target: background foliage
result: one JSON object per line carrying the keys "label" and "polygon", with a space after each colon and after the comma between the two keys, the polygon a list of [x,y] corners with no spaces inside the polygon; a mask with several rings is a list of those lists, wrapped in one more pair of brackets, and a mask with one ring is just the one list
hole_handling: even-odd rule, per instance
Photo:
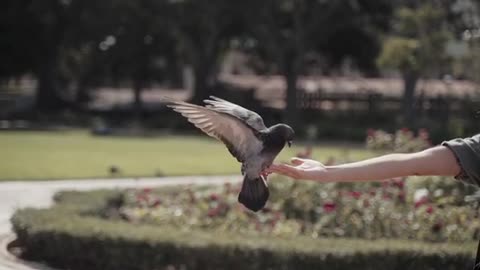
{"label": "background foliage", "polygon": [[[429,268],[456,269],[469,267],[475,243],[471,242],[460,244],[429,244],[416,241],[382,240],[373,241],[323,238],[314,239],[306,236],[291,237],[286,235],[272,237],[264,234],[253,233],[226,232],[219,234],[212,231],[184,226],[182,230],[177,226],[162,224],[129,223],[122,221],[107,220],[96,215],[107,206],[118,205],[119,192],[96,191],[84,193],[74,192],[57,194],[57,205],[50,209],[41,210],[27,209],[18,211],[12,219],[13,227],[18,236],[17,246],[23,250],[22,256],[32,259],[45,261],[54,266],[72,269],[153,269],[157,268],[190,269],[203,269],[207,268],[222,269],[263,269],[267,268],[286,269],[326,268],[333,269],[350,269],[355,266],[364,269],[374,269],[387,266],[392,269],[422,269]],[[169,194],[182,190],[177,188],[162,191]]]}
{"label": "background foliage", "polygon": [[[142,123],[148,106],[142,102],[142,93],[146,88],[178,89],[186,86],[184,75],[191,72],[194,78],[191,87],[191,101],[198,102],[213,93],[224,92],[218,78],[225,70],[225,64],[232,52],[242,53],[244,64],[229,71],[234,74],[278,75],[282,78],[286,91],[285,99],[286,109],[276,117],[304,129],[303,116],[299,112],[298,100],[299,78],[306,76],[401,77],[404,82],[402,111],[393,119],[396,129],[400,124],[417,129],[424,124],[416,122],[415,106],[418,80],[443,78],[477,80],[476,59],[480,34],[478,2],[467,0],[445,1],[431,0],[420,3],[406,0],[398,1],[316,1],[312,0],[248,1],[227,4],[221,1],[187,0],[144,0],[138,1],[108,0],[97,3],[74,0],[49,0],[38,2],[27,0],[8,0],[3,3],[0,24],[0,55],[3,60],[0,64],[0,91],[15,92],[15,85],[27,74],[35,79],[33,106],[21,107],[20,114],[5,114],[10,118],[26,118],[38,121],[55,119],[56,112],[67,111],[83,119],[89,110],[88,103],[99,87],[132,89],[134,98],[123,118]],[[50,116],[46,118],[26,113],[28,109]],[[458,43],[461,49],[451,53],[447,47]],[[367,124],[372,125],[379,122],[373,119]],[[445,131],[444,136],[452,136],[451,132]]]}

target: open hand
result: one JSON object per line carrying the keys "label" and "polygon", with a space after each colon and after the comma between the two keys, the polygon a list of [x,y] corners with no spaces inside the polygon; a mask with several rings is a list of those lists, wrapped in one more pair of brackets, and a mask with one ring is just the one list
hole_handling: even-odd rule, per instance
{"label": "open hand", "polygon": [[280,174],[296,179],[301,179],[321,181],[322,177],[326,171],[325,166],[321,163],[317,161],[309,159],[293,158],[292,157],[291,162],[294,166],[287,164],[273,164],[265,171],[269,174],[272,173],[276,173]]}

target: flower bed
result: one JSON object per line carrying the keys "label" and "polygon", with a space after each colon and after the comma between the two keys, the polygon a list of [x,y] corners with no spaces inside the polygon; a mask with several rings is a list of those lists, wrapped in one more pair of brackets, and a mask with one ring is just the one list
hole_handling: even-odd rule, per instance
{"label": "flower bed", "polygon": [[249,211],[236,201],[240,186],[228,184],[218,187],[202,188],[188,187],[172,192],[157,192],[151,189],[131,190],[123,193],[119,204],[104,211],[102,216],[120,219],[134,224],[145,223],[159,225],[170,225],[221,232],[238,232],[292,237],[302,235],[313,238],[328,237],[350,237],[371,239],[388,238],[414,239],[418,240],[463,242],[479,239],[480,221],[478,217],[478,203],[466,203],[463,197],[473,190],[460,183],[446,178],[429,178],[421,180],[407,180],[399,178],[388,181],[370,184],[322,184],[299,182],[282,179],[270,179],[271,197],[266,208],[257,213]]}
{"label": "flower bed", "polygon": [[[187,226],[157,225],[118,221],[97,217],[109,206],[122,204],[121,197],[117,192],[70,192],[57,195],[57,203],[53,208],[44,210],[26,209],[17,211],[12,219],[12,224],[25,258],[43,261],[60,268],[71,269],[110,270],[127,269],[125,270],[178,269],[336,269],[466,269],[472,265],[472,258],[476,243],[470,242],[461,244],[433,244],[416,241],[340,239],[324,238],[314,239],[304,236],[289,237],[260,234],[241,233],[226,231],[195,229]],[[179,188],[155,192],[156,194],[181,192]]]}

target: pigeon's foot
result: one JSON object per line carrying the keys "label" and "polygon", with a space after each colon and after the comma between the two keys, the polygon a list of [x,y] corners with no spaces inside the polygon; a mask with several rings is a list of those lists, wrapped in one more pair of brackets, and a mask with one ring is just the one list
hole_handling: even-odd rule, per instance
{"label": "pigeon's foot", "polygon": [[272,172],[265,170],[266,171],[262,171],[260,174],[260,176],[262,176],[266,181],[267,179],[267,178]]}

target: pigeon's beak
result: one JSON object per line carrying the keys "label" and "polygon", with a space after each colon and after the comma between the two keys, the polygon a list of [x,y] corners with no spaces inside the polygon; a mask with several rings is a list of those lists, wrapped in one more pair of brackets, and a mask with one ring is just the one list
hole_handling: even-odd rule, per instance
{"label": "pigeon's beak", "polygon": [[287,141],[288,146],[291,147],[292,141]]}

